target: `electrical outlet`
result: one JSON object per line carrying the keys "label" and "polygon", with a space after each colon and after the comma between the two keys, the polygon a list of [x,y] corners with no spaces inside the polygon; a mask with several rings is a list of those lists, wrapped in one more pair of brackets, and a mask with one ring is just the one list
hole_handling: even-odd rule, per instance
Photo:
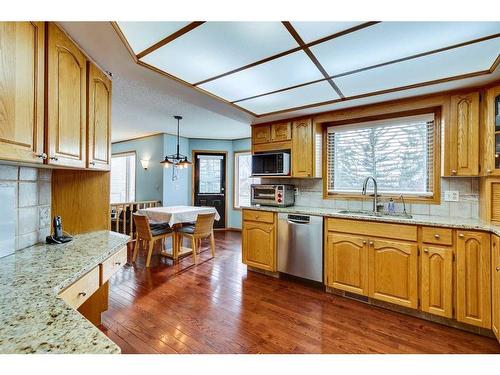
{"label": "electrical outlet", "polygon": [[299,189],[300,188],[296,187],[294,189],[294,194],[295,196],[299,196],[300,192],[299,194]]}
{"label": "electrical outlet", "polygon": [[459,191],[445,191],[444,194],[444,200],[447,201],[452,201],[454,202],[459,201]]}

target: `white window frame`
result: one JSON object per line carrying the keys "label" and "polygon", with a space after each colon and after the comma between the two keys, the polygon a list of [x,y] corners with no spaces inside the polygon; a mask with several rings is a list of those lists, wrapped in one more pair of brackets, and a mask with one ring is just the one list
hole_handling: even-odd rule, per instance
{"label": "white window frame", "polygon": [[[128,157],[133,157],[134,169],[135,173],[133,177],[133,182],[132,177],[130,173],[130,167],[131,159],[127,159],[126,176],[126,190],[125,192],[126,198],[124,202],[110,202],[114,204],[121,203],[133,202],[136,200],[137,186],[137,157],[135,151],[126,151],[128,152],[123,152],[112,154],[111,158]],[[133,191],[134,195],[133,197],[130,196],[131,190],[130,188],[133,183],[134,189]],[[112,190],[110,185],[110,187],[110,193]],[[113,183],[111,179],[110,184]],[[111,174],[111,169],[110,172]]]}
{"label": "white window frame", "polygon": [[[242,208],[239,201],[240,196],[239,192],[240,188],[239,189],[240,184],[239,175],[239,157],[245,155],[251,155],[251,150],[245,150],[243,151],[235,151],[233,156],[234,160],[233,177],[233,208],[238,210]],[[260,183],[260,178],[250,177],[251,183]]]}

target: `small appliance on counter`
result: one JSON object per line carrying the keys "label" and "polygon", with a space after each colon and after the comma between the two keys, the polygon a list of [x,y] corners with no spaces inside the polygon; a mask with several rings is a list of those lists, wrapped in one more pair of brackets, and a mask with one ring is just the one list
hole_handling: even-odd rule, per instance
{"label": "small appliance on counter", "polygon": [[252,176],[290,176],[290,152],[273,152],[271,153],[260,153],[252,155]]}
{"label": "small appliance on counter", "polygon": [[66,236],[63,234],[64,232],[62,228],[62,220],[60,216],[55,216],[53,220],[53,222],[54,234],[46,237],[46,243],[49,244],[59,244],[66,243],[74,239],[70,236]]}
{"label": "small appliance on counter", "polygon": [[295,201],[294,186],[292,185],[280,184],[275,185],[269,184],[251,184],[251,204],[254,205],[270,206],[281,207],[286,207],[294,205]]}

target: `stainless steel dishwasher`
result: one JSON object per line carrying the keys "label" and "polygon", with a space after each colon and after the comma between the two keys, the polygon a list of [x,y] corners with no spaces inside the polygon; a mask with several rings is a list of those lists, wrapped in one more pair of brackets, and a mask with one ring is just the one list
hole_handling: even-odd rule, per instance
{"label": "stainless steel dishwasher", "polygon": [[284,273],[310,280],[323,282],[323,218],[319,216],[301,215],[278,213],[278,238],[277,242],[278,250],[278,271]]}

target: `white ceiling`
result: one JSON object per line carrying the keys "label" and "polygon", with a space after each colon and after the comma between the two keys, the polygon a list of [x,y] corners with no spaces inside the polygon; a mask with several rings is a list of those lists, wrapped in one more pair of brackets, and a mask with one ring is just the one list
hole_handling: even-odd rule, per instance
{"label": "white ceiling", "polygon": [[[466,75],[490,69],[500,53],[500,22],[379,22],[360,29],[361,22],[290,22],[299,37],[295,38],[282,22],[206,22],[173,40],[140,59],[150,65],[251,112],[259,117],[312,104],[357,96],[435,80],[440,80],[459,75]],[[118,22],[125,37],[135,50],[133,43],[141,38],[136,32],[130,38],[127,32],[128,22]],[[313,56],[305,49],[283,54],[287,50],[296,51],[301,45],[299,39],[312,45],[308,46]],[[147,23],[142,32],[145,39],[151,38],[151,26]],[[487,40],[476,40],[493,36],[497,37]],[[474,44],[457,45],[465,42]],[[335,35],[327,40],[322,38]]]}
{"label": "white ceiling", "polygon": [[[500,68],[489,74],[378,95],[374,93],[454,76],[488,70],[500,53],[500,37],[453,48],[447,47],[500,33],[500,22],[382,22],[348,33],[347,29],[359,26],[363,22],[291,22],[301,39],[310,44],[310,50],[347,100],[341,100],[338,93],[281,22],[206,22],[144,56],[139,60],[169,74],[164,75],[137,64],[126,48],[126,42],[136,55],[186,26],[191,22],[118,22],[120,29],[127,41],[123,42],[109,22],[61,22],[62,26],[101,67],[113,73],[113,141],[160,132],[174,133],[176,124],[172,116],[178,114],[185,116],[181,126],[181,135],[189,137],[228,139],[242,138],[250,135],[249,124],[314,113],[481,84],[498,79]],[[338,33],[334,38],[318,43],[313,41]],[[437,49],[444,49],[431,54],[414,56]]]}
{"label": "white ceiling", "polygon": [[117,141],[162,132],[175,134],[177,125],[174,115],[181,115],[185,118],[181,122],[181,136],[195,138],[236,139],[250,136],[250,127],[253,117],[244,112],[202,93],[136,64],[113,28],[110,22],[59,22],[65,30],[84,50],[94,60],[104,69],[113,73],[112,140]]}

